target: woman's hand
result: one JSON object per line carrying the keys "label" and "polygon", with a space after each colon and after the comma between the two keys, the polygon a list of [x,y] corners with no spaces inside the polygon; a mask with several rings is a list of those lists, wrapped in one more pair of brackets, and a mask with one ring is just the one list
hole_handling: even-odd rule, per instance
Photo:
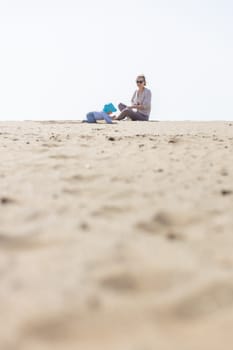
{"label": "woman's hand", "polygon": [[136,104],[138,105],[134,105],[133,108],[141,110],[139,109],[143,109],[143,105],[141,104]]}

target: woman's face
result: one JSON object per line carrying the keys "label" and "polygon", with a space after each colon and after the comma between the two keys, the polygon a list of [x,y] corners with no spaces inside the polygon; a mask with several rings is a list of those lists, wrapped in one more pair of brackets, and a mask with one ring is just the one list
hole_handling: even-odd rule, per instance
{"label": "woman's face", "polygon": [[145,79],[144,78],[139,76],[138,78],[137,76],[136,83],[138,87],[138,88],[146,86],[145,85]]}

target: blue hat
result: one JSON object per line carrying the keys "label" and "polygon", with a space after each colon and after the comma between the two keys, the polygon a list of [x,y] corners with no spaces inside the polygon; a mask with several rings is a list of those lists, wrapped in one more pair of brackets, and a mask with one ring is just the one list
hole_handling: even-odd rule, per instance
{"label": "blue hat", "polygon": [[112,112],[116,112],[117,110],[113,104],[111,103],[107,104],[105,104],[103,110],[103,112],[108,113]]}

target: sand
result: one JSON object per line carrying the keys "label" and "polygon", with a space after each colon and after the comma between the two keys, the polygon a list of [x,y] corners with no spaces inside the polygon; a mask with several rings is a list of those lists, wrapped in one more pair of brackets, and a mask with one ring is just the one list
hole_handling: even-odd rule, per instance
{"label": "sand", "polygon": [[233,253],[233,122],[133,122],[125,121],[112,125],[102,123],[90,125],[72,121],[36,122],[0,122],[0,148],[1,152],[0,181],[0,350],[7,350],[219,350],[225,343],[228,350],[233,346]]}

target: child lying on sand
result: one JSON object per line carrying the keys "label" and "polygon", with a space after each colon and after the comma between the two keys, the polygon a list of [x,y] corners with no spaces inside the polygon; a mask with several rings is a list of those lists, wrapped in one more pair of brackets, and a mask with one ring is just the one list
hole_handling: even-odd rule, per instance
{"label": "child lying on sand", "polygon": [[110,104],[105,104],[103,109],[101,112],[97,112],[95,111],[87,113],[86,118],[87,119],[82,121],[88,123],[96,123],[98,119],[99,120],[105,120],[107,124],[108,123],[112,123],[112,117],[110,116],[112,113],[118,111],[112,103],[108,103]]}

